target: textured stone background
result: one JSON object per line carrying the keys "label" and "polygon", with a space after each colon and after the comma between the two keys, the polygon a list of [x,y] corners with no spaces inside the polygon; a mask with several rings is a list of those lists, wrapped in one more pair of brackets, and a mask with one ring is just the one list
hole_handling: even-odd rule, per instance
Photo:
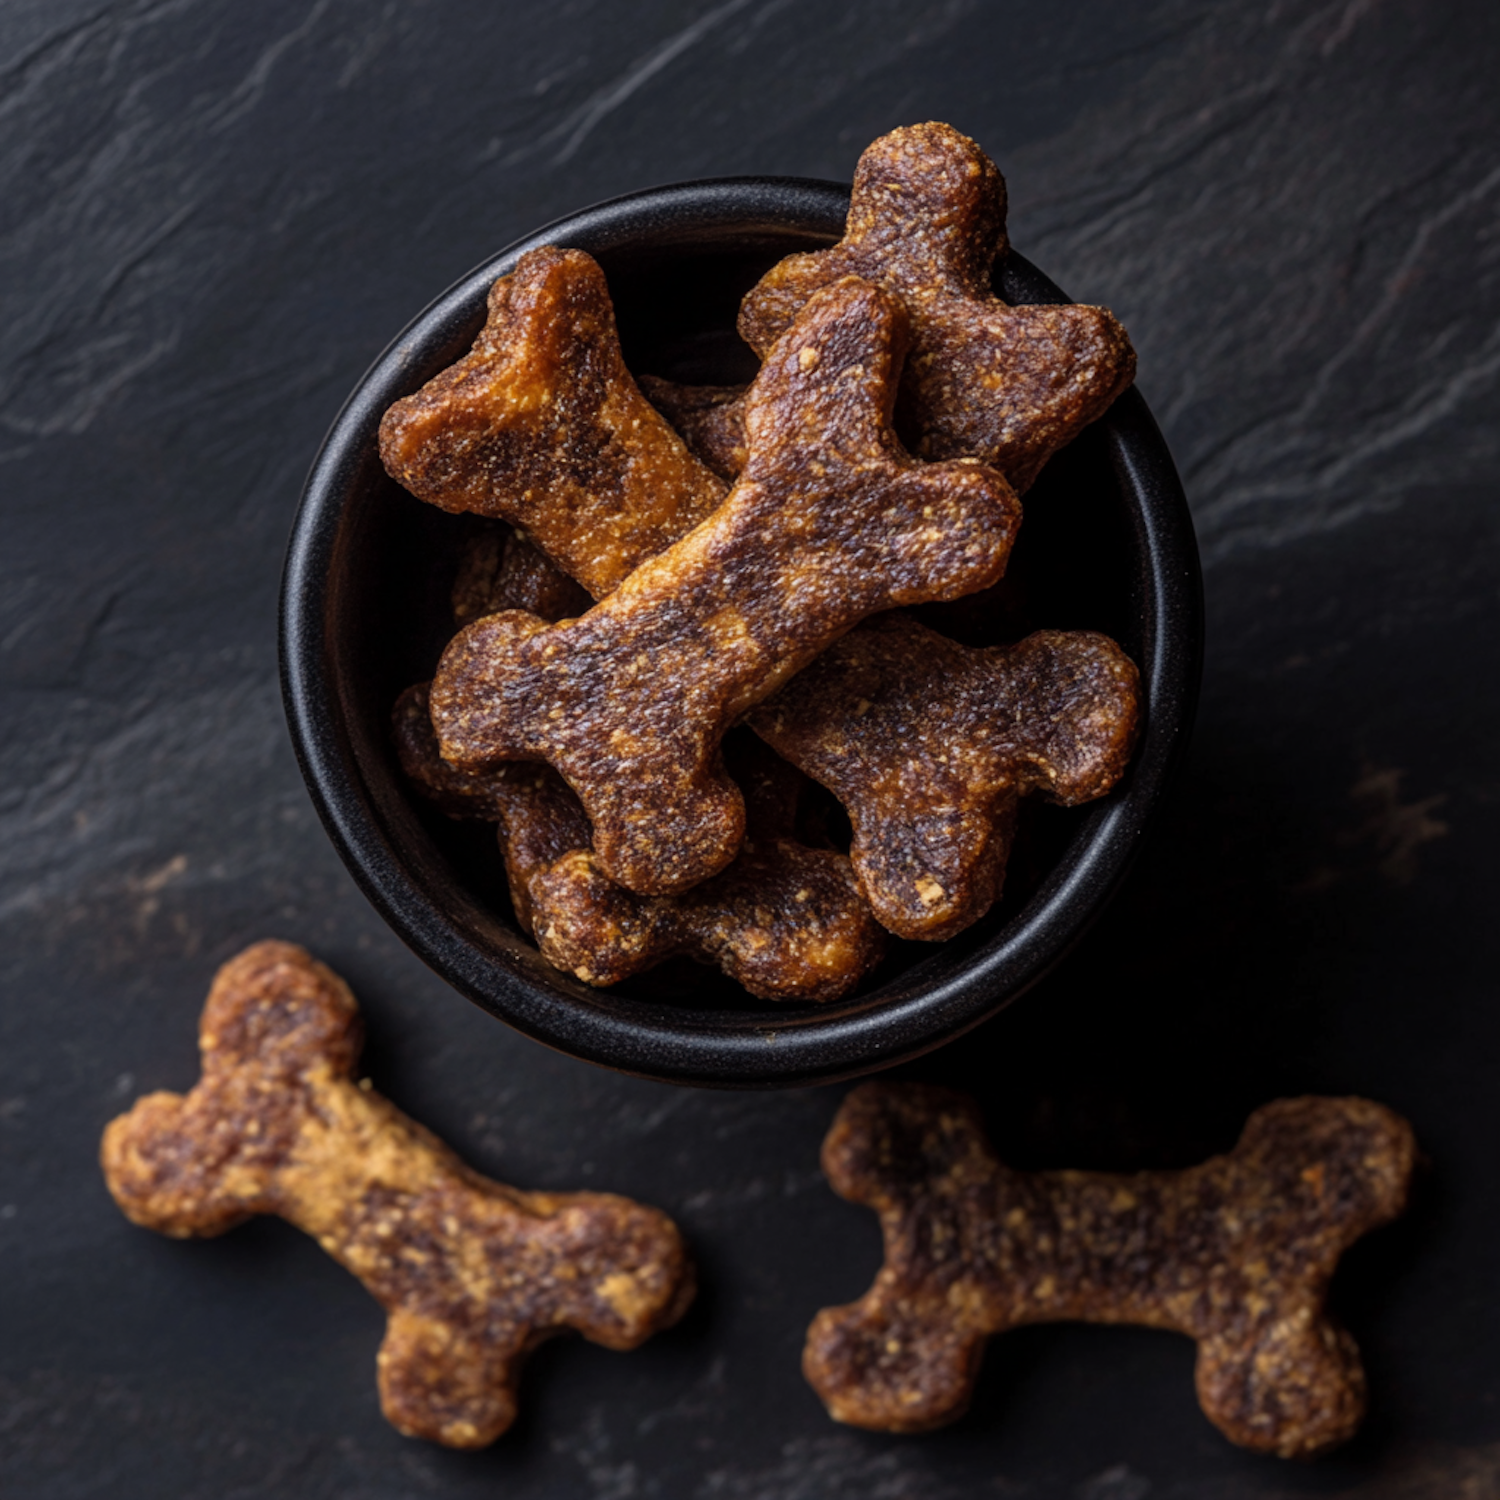
{"label": "textured stone background", "polygon": [[[1500,11],[1487,0],[1007,0],[646,0],[497,5],[475,0],[0,0],[0,1489],[19,1497],[659,1497],[669,1500],[1265,1500],[1320,1495],[1429,1500],[1500,1495],[1500,1117],[1495,856],[1500,812],[1500,420]],[[973,1414],[941,1436],[896,1440],[835,1429],[796,1373],[803,1328],[817,1306],[857,1295],[879,1258],[874,1222],[822,1186],[815,1153],[840,1091],[716,1096],[624,1080],[542,1051],[458,1000],[406,953],[359,896],[315,822],[292,760],[277,698],[274,615],[281,554],[305,469],[338,404],[372,356],[434,293],[516,235],[586,202],[666,180],[752,171],[848,178],[861,146],[893,125],[937,116],[978,137],[1010,178],[1016,244],[1074,294],[1120,312],[1192,498],[1205,556],[1209,633],[1204,699],[1189,774],[1124,897],[1067,966],[960,1049],[911,1070],[980,1089],[1002,1148],[1018,1164],[1174,1165],[1228,1145],[1248,1108],[1286,1091],[1363,1091],[1410,1115],[1432,1160],[1414,1214],[1352,1255],[1336,1299],[1365,1349],[1375,1395],[1368,1430],[1339,1457],[1295,1468],[1232,1451],[1196,1413],[1187,1341],[1130,1329],[1032,1328],[992,1345]],[[193,1080],[193,1024],[213,965],[248,941],[273,934],[305,942],[350,977],[368,1010],[375,1081],[487,1171],[527,1186],[603,1185],[663,1204],[686,1226],[704,1266],[704,1298],[684,1326],[630,1357],[567,1342],[536,1357],[517,1429],[488,1453],[456,1456],[400,1439],[377,1416],[372,1374],[382,1317],[358,1286],[291,1229],[260,1221],[212,1244],[173,1244],[129,1228],[108,1203],[93,1161],[100,1126],[139,1092]]]}

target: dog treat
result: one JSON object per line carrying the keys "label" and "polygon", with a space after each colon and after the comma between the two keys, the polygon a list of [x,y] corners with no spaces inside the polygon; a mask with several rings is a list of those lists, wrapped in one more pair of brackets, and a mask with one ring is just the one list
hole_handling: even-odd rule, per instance
{"label": "dog treat", "polygon": [[747,836],[740,852],[725,871],[678,897],[640,897],[609,880],[592,853],[589,822],[580,803],[559,775],[545,764],[512,761],[483,774],[466,774],[442,761],[428,714],[426,684],[408,689],[397,702],[394,727],[403,770],[425,795],[451,816],[496,820],[515,913],[550,964],[596,986],[610,986],[680,953],[718,967],[761,999],[829,1001],[844,997],[876,966],[885,952],[884,934],[860,893],[848,858],[829,848],[811,848],[797,837],[798,801],[807,779],[747,733],[735,738],[731,769],[747,803]]}
{"label": "dog treat", "polygon": [[109,1191],[132,1222],[177,1237],[218,1235],[255,1214],[275,1214],[293,1223],[360,1279],[389,1315],[377,1364],[382,1410],[399,1431],[460,1448],[484,1447],[511,1425],[521,1361],[541,1340],[572,1327],[606,1348],[630,1349],[679,1318],[693,1296],[693,1272],[678,1229],[663,1213],[609,1193],[522,1193],[468,1169],[446,1146],[353,1076],[362,1037],[357,1005],[344,982],[296,946],[263,941],[231,960],[217,974],[201,1020],[202,1077],[188,1095],[154,1092],[109,1124],[100,1154]]}
{"label": "dog treat", "polygon": [[1196,1387],[1204,1413],[1233,1443],[1285,1457],[1311,1457],[1350,1438],[1365,1412],[1365,1382],[1354,1340],[1326,1314],[1326,1291],[1340,1255],[1360,1236],[1397,1216],[1405,1206],[1416,1150],[1409,1125],[1389,1109],[1361,1098],[1279,1099],[1252,1114],[1233,1152],[1184,1171],[1123,1174],[1071,1171],[1016,1173],[996,1159],[971,1098],[918,1084],[872,1083],[848,1095],[823,1145],[823,1169],[838,1194],[879,1212],[885,1243],[885,1264],[860,1302],[819,1312],[808,1333],[803,1371],[837,1420],[876,1430],[919,1432],[954,1420],[970,1400],[985,1339],[1021,1324],[1062,1320],[1137,1324],[1183,1332],[1198,1342]]}
{"label": "dog treat", "polygon": [[857,166],[845,238],[831,249],[789,256],[767,273],[742,301],[738,331],[762,357],[788,328],[811,293],[852,273],[900,293],[912,321],[912,348],[903,374],[899,426],[920,435],[917,453],[928,460],[975,456],[1003,472],[1019,494],[1028,488],[1048,457],[1104,412],[1134,378],[1135,355],[1119,321],[1102,308],[1074,304],[1011,306],[992,294],[992,264],[1007,251],[1005,181],[977,144],[942,123],[899,128],[870,145]]}
{"label": "dog treat", "polygon": [[489,294],[489,318],[471,353],[387,411],[380,426],[380,452],[388,473],[418,497],[449,511],[479,513],[523,528],[558,566],[598,598],[616,588],[639,557],[657,552],[712,511],[725,495],[725,483],[696,460],[639,389],[623,362],[608,288],[598,264],[584,252],[545,247],[522,256],[513,275],[499,279]]}
{"label": "dog treat", "polygon": [[743,801],[719,763],[718,744],[730,725],[862,618],[893,606],[961,595],[992,584],[1003,571],[1019,518],[1019,504],[1001,476],[973,460],[919,465],[900,448],[888,423],[904,340],[904,316],[890,294],[851,277],[815,295],[768,357],[752,390],[747,422],[750,456],[735,488],[710,519],[632,573],[620,588],[580,619],[551,626],[521,611],[491,616],[466,628],[447,649],[433,685],[432,711],[444,758],[471,772],[511,759],[545,759],[560,771],[581,799],[593,825],[595,856],[610,878],[641,894],[675,894],[722,870],[738,849],[744,830]]}
{"label": "dog treat", "polygon": [[735,739],[729,765],[746,803],[746,837],[740,852],[725,870],[680,896],[637,896],[610,880],[586,844],[531,874],[528,891],[538,943],[547,960],[593,985],[610,985],[680,953],[717,966],[752,994],[770,1000],[832,1001],[847,995],[876,965],[884,954],[884,934],[860,893],[848,858],[830,848],[810,848],[796,837],[797,803],[806,779],[750,736]]}
{"label": "dog treat", "polygon": [[508,526],[488,526],[470,538],[461,555],[451,597],[456,624],[462,626],[486,615],[509,609],[523,609],[552,621],[584,614],[594,600],[585,589],[553,564],[531,541]]}
{"label": "dog treat", "polygon": [[1116,785],[1131,755],[1138,718],[1138,671],[1108,637],[1088,632],[1039,631],[1012,648],[968,649],[902,615],[881,617],[848,634],[753,711],[746,722],[781,755],[829,789],[845,807],[854,830],[851,858],[862,889],[880,923],[904,938],[939,940],[953,936],[985,913],[1000,894],[1020,796],[1036,791],[1068,807],[1099,797]]}
{"label": "dog treat", "polygon": [[744,421],[748,386],[684,386],[660,377],[642,375],[638,380],[644,394],[684,440],[690,451],[715,473],[728,480],[736,478],[744,466],[747,455]]}

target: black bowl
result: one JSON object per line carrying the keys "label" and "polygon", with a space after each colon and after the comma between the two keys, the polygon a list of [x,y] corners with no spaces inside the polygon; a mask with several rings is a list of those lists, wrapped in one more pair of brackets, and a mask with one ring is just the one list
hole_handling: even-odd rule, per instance
{"label": "black bowl", "polygon": [[[419,503],[385,475],[376,451],[382,412],[466,352],[483,321],[487,288],[529,249],[548,244],[588,250],[606,269],[630,368],[702,383],[748,380],[756,362],[732,331],[740,296],[785,253],[829,245],[843,233],[849,189],[802,179],[741,178],[680,184],[616,199],[546,226],[479,267],[420,314],[368,371],[338,417],[313,467],[293,531],[283,580],[281,653],[284,701],[301,769],[328,832],[361,888],[402,938],[451,985],[490,1012],[545,1044],[598,1064],[671,1082],[724,1086],[797,1086],[846,1078],[900,1061],[949,1041],[1014,999],[1067,953],[1118,886],[1185,745],[1196,697],[1201,656],[1201,584],[1191,519],[1169,453],[1143,400],[1134,390],[1051,463],[1030,495],[1011,571],[1021,583],[1023,626],[1105,629],[1141,666],[1147,696],[1144,734],[1124,783],[1109,797],[1082,810],[1029,809],[1003,899],[985,920],[945,945],[902,944],[859,996],[827,1007],[760,1003],[716,973],[681,961],[602,992],[548,966],[515,926],[492,831],[435,816],[401,779],[389,736],[389,710],[403,687],[429,676],[452,629],[447,600],[454,558],[470,522]],[[1068,300],[1035,268],[1013,252],[996,270],[996,290],[1013,303]],[[939,607],[930,622],[978,644],[998,628],[964,605]]]}

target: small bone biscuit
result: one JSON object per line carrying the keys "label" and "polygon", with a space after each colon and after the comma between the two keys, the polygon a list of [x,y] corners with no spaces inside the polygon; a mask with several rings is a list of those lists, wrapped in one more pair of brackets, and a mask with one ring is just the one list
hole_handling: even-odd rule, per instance
{"label": "small bone biscuit", "polygon": [[875,619],[844,637],[749,715],[748,724],[781,755],[830,790],[846,808],[855,834],[850,854],[862,888],[880,922],[904,938],[948,939],[984,914],[1000,895],[1019,796],[1033,790],[1067,806],[1100,797],[1116,784],[1129,761],[1138,722],[1138,672],[1128,657],[1108,637],[1088,632],[1039,631],[1013,647],[965,648],[903,615]]}
{"label": "small bone biscuit", "polygon": [[717,873],[733,858],[743,835],[742,798],[719,764],[718,744],[730,724],[865,616],[906,603],[960,596],[991,584],[1002,574],[1019,521],[1019,503],[1001,476],[972,460],[920,465],[901,449],[888,424],[905,322],[897,301],[876,287],[851,277],[813,296],[756,377],[748,412],[749,458],[736,487],[710,519],[632,573],[620,588],[580,619],[549,627],[535,616],[511,611],[475,622],[449,644],[433,684],[432,711],[444,758],[469,771],[511,759],[545,759],[563,774],[590,814],[598,863],[611,879],[641,894],[675,894]]}
{"label": "small bone biscuit", "polygon": [[610,1348],[630,1349],[680,1316],[693,1294],[692,1269],[679,1232],[665,1214],[613,1194],[521,1192],[478,1175],[438,1140],[352,1076],[362,1038],[357,1003],[339,978],[293,945],[263,941],[227,963],[217,975],[201,1020],[202,1078],[186,1096],[155,1092],[108,1125],[100,1155],[109,1190],[131,1221],[176,1237],[217,1235],[255,1214],[278,1214],[309,1234],[365,1285],[389,1316],[377,1364],[382,1410],[399,1431],[463,1449],[485,1446],[511,1425],[521,1361],[538,1342],[569,1327]]}
{"label": "small bone biscuit", "polygon": [[591,606],[592,598],[579,584],[556,567],[531,541],[508,526],[488,526],[470,538],[461,555],[451,596],[455,622],[461,627],[483,616],[509,609],[523,609],[552,621],[581,615]]}
{"label": "small bone biscuit", "polygon": [[396,732],[403,768],[419,789],[451,815],[496,820],[516,916],[551,964],[594,985],[609,986],[681,953],[717,966],[752,993],[765,999],[827,1001],[844,997],[874,968],[884,954],[885,936],[860,893],[847,857],[833,850],[809,848],[795,837],[796,805],[806,778],[747,735],[732,769],[746,799],[748,837],[728,869],[680,897],[641,897],[609,881],[592,853],[588,821],[575,795],[550,767],[535,763],[508,763],[474,776],[443,763],[427,713],[426,684],[408,690],[397,703]]}
{"label": "small bone biscuit", "polygon": [[848,858],[832,849],[810,848],[796,837],[796,805],[806,779],[750,736],[733,741],[730,768],[745,797],[747,833],[739,854],[723,872],[678,897],[636,896],[610,880],[587,845],[533,872],[527,887],[540,948],[551,963],[595,985],[610,985],[680,953],[717,966],[751,993],[765,999],[827,1002],[847,996],[884,956],[885,935],[861,895]]}
{"label": "small bone biscuit", "polygon": [[1137,1324],[1183,1332],[1198,1342],[1196,1386],[1204,1413],[1233,1443],[1286,1457],[1311,1457],[1351,1437],[1364,1412],[1365,1386],[1356,1345],[1326,1314],[1326,1293],[1339,1257],[1360,1236],[1397,1216],[1405,1206],[1416,1151],[1410,1126],[1388,1108],[1362,1099],[1305,1097],[1274,1101],[1251,1115],[1234,1150],[1186,1171],[1125,1174],[1071,1171],[1015,1172],[996,1159],[971,1098],[918,1084],[874,1083],[853,1090],[823,1144],[823,1168],[835,1191],[880,1213],[886,1261],[860,1302],[819,1312],[808,1333],[803,1370],[837,1420],[877,1430],[918,1432],[952,1421],[968,1406],[986,1338],[1022,1324],[1063,1320]]}
{"label": "small bone biscuit", "polygon": [[641,375],[638,380],[644,394],[684,440],[690,451],[719,476],[732,481],[741,471],[748,455],[744,425],[748,386],[684,386],[657,376]]}
{"label": "small bone biscuit", "polygon": [[639,390],[623,362],[606,281],[597,263],[584,252],[545,247],[522,256],[513,275],[498,280],[489,296],[489,319],[469,355],[387,410],[380,427],[380,452],[388,473],[418,497],[451,512],[474,512],[522,526],[556,564],[598,598],[616,587],[640,557],[658,551],[712,511],[724,496],[725,484],[695,459]]}
{"label": "small bone biscuit", "polygon": [[812,292],[852,273],[898,291],[911,317],[913,345],[902,380],[902,422],[921,435],[918,453],[926,459],[976,456],[1003,472],[1018,492],[1026,491],[1049,456],[1105,411],[1134,378],[1135,355],[1120,323],[1103,308],[1075,304],[1012,306],[992,295],[990,266],[1005,249],[1005,186],[998,170],[976,143],[942,123],[899,128],[870,145],[857,166],[845,238],[831,249],[790,256],[771,269],[742,302],[739,326],[742,337],[762,355],[784,331]]}

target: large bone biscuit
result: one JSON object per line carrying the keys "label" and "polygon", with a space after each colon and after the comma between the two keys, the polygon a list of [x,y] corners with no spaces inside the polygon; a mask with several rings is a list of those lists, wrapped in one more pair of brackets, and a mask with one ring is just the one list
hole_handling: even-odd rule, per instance
{"label": "large bone biscuit", "polygon": [[446,650],[433,685],[432,708],[444,758],[469,771],[511,759],[546,759],[580,796],[593,825],[595,854],[610,878],[642,894],[678,893],[718,872],[732,859],[744,832],[742,799],[719,765],[718,743],[731,724],[865,616],[902,604],[957,597],[991,584],[1002,574],[1019,520],[1019,503],[1001,475],[973,461],[920,465],[902,450],[888,424],[904,338],[900,305],[878,288],[851,277],[816,294],[768,357],[752,389],[747,424],[750,455],[739,480],[715,514],[660,555],[640,565],[620,588],[580,619],[553,626],[522,612],[501,613],[470,625]]}
{"label": "large bone biscuit", "polygon": [[850,993],[885,953],[884,933],[862,896],[847,857],[831,849],[809,847],[796,834],[797,803],[807,779],[748,734],[736,744],[732,771],[745,796],[748,832],[742,850],[723,872],[680,896],[646,898],[611,882],[593,855],[588,818],[566,783],[547,765],[515,761],[473,776],[442,762],[428,714],[427,684],[407,689],[395,708],[394,729],[403,770],[422,793],[452,816],[496,820],[516,917],[551,964],[596,986],[610,986],[681,953],[717,966],[753,994],[771,1000],[832,1001]]}
{"label": "large bone biscuit", "polygon": [[854,832],[851,856],[861,887],[881,924],[905,938],[939,940],[949,938],[983,915],[1000,895],[1019,797],[1033,791],[1069,807],[1102,796],[1117,783],[1130,757],[1138,721],[1138,672],[1128,657],[1109,638],[1090,632],[1039,631],[1013,647],[967,649],[909,618],[895,614],[868,623],[842,638],[749,716],[747,723],[781,755],[833,792],[848,812]]}
{"label": "large bone biscuit", "polygon": [[609,1348],[630,1349],[680,1316],[693,1296],[692,1267],[675,1224],[658,1211],[608,1193],[525,1193],[487,1179],[353,1075],[362,1034],[356,1002],[339,977],[290,944],[263,941],[227,963],[217,974],[201,1020],[202,1078],[187,1095],[152,1093],[106,1127],[100,1152],[106,1181],[120,1208],[137,1224],[177,1237],[217,1235],[255,1214],[278,1214],[306,1232],[363,1283],[389,1315],[377,1368],[382,1410],[399,1431],[463,1449],[485,1446],[511,1425],[523,1357],[541,1340],[570,1328]]}
{"label": "large bone biscuit", "polygon": [[1023,1324],[1063,1320],[1136,1324],[1178,1331],[1198,1341],[1197,1391],[1204,1413],[1234,1443],[1287,1457],[1310,1457],[1351,1437],[1365,1410],[1365,1383],[1355,1343],[1326,1313],[1326,1294],[1339,1257],[1357,1238],[1398,1215],[1405,1206],[1416,1151],[1410,1126],[1390,1109],[1363,1099],[1304,1097],[1274,1101],[1253,1113],[1233,1151],[1179,1173],[1015,1172],[996,1159],[971,1098],[918,1084],[872,1083],[848,1095],[823,1145],[823,1168],[836,1192],[879,1213],[885,1244],[885,1263],[860,1302],[819,1312],[808,1333],[803,1370],[837,1420],[877,1430],[918,1432],[952,1421],[969,1403],[986,1338]]}
{"label": "large bone biscuit", "polygon": [[389,473],[418,497],[451,512],[476,512],[524,528],[559,566],[598,598],[616,587],[640,557],[657,552],[712,511],[725,494],[725,484],[695,459],[639,389],[623,362],[608,289],[601,269],[585,252],[545,247],[522,256],[513,275],[498,280],[490,292],[488,320],[469,355],[387,410],[380,427],[380,454]]}
{"label": "large bone biscuit", "polygon": [[[917,450],[924,459],[976,456],[1004,473],[1018,492],[1025,493],[1048,458],[1104,412],[1134,378],[1135,357],[1124,329],[1106,309],[1078,304],[1011,306],[992,295],[992,263],[1007,249],[1005,181],[978,144],[943,123],[926,123],[898,129],[874,142],[862,155],[856,171],[845,238],[831,249],[790,256],[771,269],[743,300],[738,327],[745,340],[763,356],[814,291],[852,273],[898,292],[912,319],[912,347],[901,382],[901,429],[919,434]],[[734,410],[721,405],[712,419],[720,427],[732,420]]]}

